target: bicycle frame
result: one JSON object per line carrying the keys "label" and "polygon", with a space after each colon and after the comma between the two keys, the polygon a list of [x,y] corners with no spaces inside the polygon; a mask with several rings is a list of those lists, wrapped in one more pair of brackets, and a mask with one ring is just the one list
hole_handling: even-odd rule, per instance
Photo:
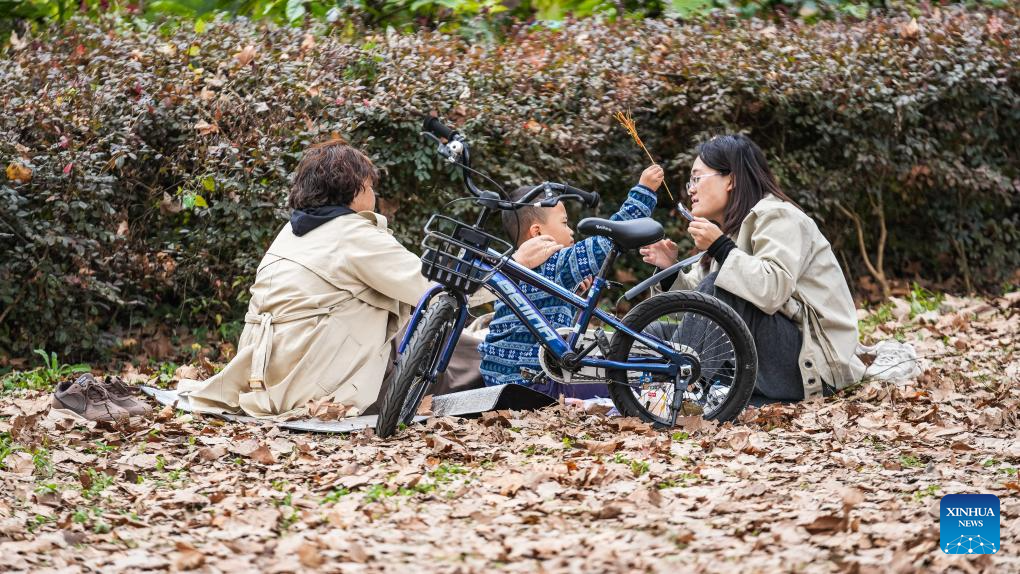
{"label": "bicycle frame", "polygon": [[[654,338],[632,330],[615,317],[598,308],[598,303],[608,283],[606,277],[617,255],[617,250],[614,246],[599,273],[594,279],[587,298],[582,298],[509,258],[486,282],[486,287],[514,313],[545,348],[559,360],[569,353],[578,353],[577,343],[594,317],[643,344],[663,357],[664,362],[623,362],[587,357],[592,349],[580,350],[579,365],[613,370],[640,371],[663,374],[675,378],[681,366],[690,364],[690,360],[670,346]],[[430,379],[445,371],[468,317],[468,303],[465,295],[450,290],[437,283],[419,300],[397,352],[402,354],[420,319],[432,298],[445,291],[457,299],[458,315],[444,345],[439,360],[432,367],[429,374]],[[578,310],[571,333],[566,339],[560,335],[516,283],[523,282],[560,300],[569,304]],[[486,264],[479,262],[488,271],[493,269]]]}
{"label": "bicycle frame", "polygon": [[[597,308],[608,282],[606,278],[620,250],[614,245],[590,289],[587,298],[582,298],[510,259],[504,260],[490,249],[491,258],[502,262],[484,285],[499,299],[504,302],[546,349],[558,360],[569,356],[574,366],[664,374],[675,378],[682,368],[693,366],[689,357],[655,338],[633,331],[615,317]],[[461,168],[465,186],[483,208],[474,225],[480,228],[494,210],[505,209],[500,203],[501,195],[478,189],[472,178],[471,157],[467,140],[455,131],[444,126],[434,118],[426,118],[422,132],[440,144],[436,150],[451,163]],[[586,356],[595,349],[594,343],[585,349],[577,349],[578,343],[594,317],[652,349],[662,357],[662,362],[636,361],[614,361]],[[403,354],[409,341],[429,303],[438,293],[448,292],[457,300],[458,312],[452,329],[444,342],[439,360],[430,367],[429,378],[433,382],[437,374],[445,371],[468,318],[467,296],[436,283],[427,291],[417,305],[398,349],[398,354]],[[517,282],[522,282],[553,296],[577,309],[573,328],[567,338],[561,337],[546,318],[519,287]],[[556,184],[570,196],[581,199],[590,194],[563,184]],[[470,263],[488,272],[495,268],[476,258]],[[439,137],[447,139],[450,143],[444,145]],[[599,200],[595,193],[594,200],[593,207]],[[543,187],[538,186],[532,192],[536,192]]]}

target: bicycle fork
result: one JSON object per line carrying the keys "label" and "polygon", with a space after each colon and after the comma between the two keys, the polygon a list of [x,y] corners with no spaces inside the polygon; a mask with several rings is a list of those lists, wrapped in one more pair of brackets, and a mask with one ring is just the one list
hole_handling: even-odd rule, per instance
{"label": "bicycle fork", "polygon": [[688,388],[693,371],[692,366],[688,364],[680,365],[677,376],[674,379],[674,394],[672,400],[670,420],[670,427],[675,426],[678,415],[682,405],[683,396]]}
{"label": "bicycle fork", "polygon": [[431,287],[422,297],[416,307],[409,321],[402,339],[397,349],[397,356],[402,355],[414,332],[428,308],[429,304],[434,297],[442,293],[447,293],[456,299],[458,313],[453,326],[448,335],[436,362],[431,366],[427,374],[431,384],[440,373],[445,372],[469,315],[467,299],[465,295],[455,291],[448,291],[443,285],[437,284]]}

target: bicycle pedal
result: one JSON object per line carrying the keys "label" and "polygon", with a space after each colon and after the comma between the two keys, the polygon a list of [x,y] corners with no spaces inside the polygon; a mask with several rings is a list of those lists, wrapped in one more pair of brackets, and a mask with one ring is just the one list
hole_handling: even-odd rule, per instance
{"label": "bicycle pedal", "polygon": [[540,383],[544,382],[545,373],[541,371],[536,371],[522,367],[519,369],[521,374],[522,378],[530,384]]}

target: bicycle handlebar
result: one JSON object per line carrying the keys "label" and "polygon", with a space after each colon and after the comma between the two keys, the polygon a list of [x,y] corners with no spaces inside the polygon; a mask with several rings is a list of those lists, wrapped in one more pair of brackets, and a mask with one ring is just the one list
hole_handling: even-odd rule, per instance
{"label": "bicycle handlebar", "polygon": [[[423,132],[439,144],[439,153],[462,168],[466,187],[475,196],[488,208],[505,209],[516,209],[520,204],[529,202],[543,191],[559,193],[552,205],[561,200],[577,198],[590,208],[598,207],[601,198],[598,193],[586,191],[564,183],[552,182],[545,182],[535,187],[515,204],[501,200],[497,194],[479,189],[474,183],[470,173],[474,172],[486,179],[485,175],[475,171],[470,166],[470,156],[468,143],[462,135],[444,124],[435,116],[429,115],[424,118],[422,126]],[[447,144],[441,143],[440,138],[447,140]]]}
{"label": "bicycle handlebar", "polygon": [[691,266],[697,263],[705,256],[705,252],[701,252],[676,263],[670,267],[660,270],[625,293],[624,298],[629,301],[633,300],[639,295],[660,282],[667,277],[678,273],[684,271]]}
{"label": "bicycle handlebar", "polygon": [[580,200],[587,206],[592,208],[597,207],[600,201],[600,197],[598,193],[585,191],[563,183],[553,182],[543,182],[535,187],[516,202],[519,203],[529,203],[537,196],[543,192],[550,193],[556,192],[560,194],[554,198],[548,199],[556,199],[549,206],[555,205],[559,200],[576,198]]}
{"label": "bicycle handlebar", "polygon": [[436,136],[444,139],[451,140],[458,134],[455,130],[443,124],[437,117],[431,116],[426,116],[423,123],[423,130]]}
{"label": "bicycle handlebar", "polygon": [[594,208],[598,206],[600,202],[600,195],[596,192],[590,192],[571,186],[568,184],[562,184],[566,194],[578,195],[588,208]]}

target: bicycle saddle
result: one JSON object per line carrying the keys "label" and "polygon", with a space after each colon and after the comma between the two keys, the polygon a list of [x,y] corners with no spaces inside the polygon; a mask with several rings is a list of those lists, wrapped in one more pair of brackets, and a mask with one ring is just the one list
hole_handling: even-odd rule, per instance
{"label": "bicycle saddle", "polygon": [[577,228],[579,232],[587,236],[600,236],[607,237],[622,248],[631,249],[651,244],[663,238],[664,234],[663,227],[651,218],[643,218],[631,220],[619,221],[597,218],[585,218],[579,222]]}

